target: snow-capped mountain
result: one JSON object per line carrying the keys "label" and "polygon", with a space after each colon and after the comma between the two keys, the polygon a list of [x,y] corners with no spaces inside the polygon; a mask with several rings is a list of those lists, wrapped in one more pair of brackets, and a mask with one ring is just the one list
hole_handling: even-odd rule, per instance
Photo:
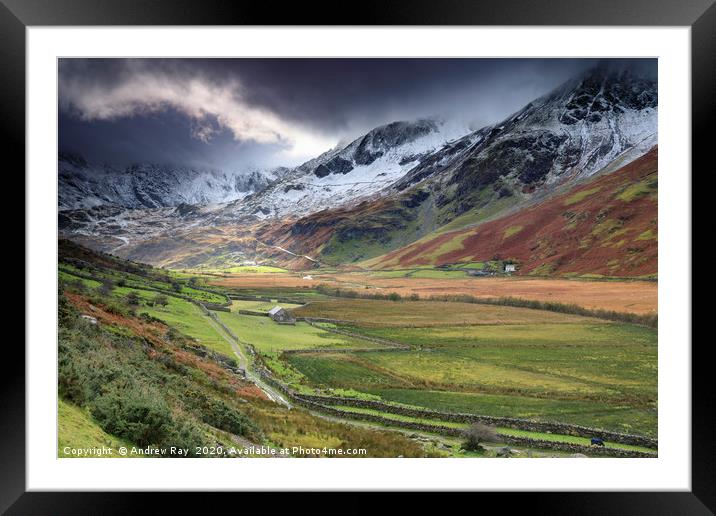
{"label": "snow-capped mountain", "polygon": [[489,195],[479,191],[487,186],[494,187],[497,196],[541,194],[553,185],[580,179],[627,163],[644,154],[657,143],[657,89],[655,80],[643,77],[630,70],[604,66],[598,66],[529,104],[502,122],[472,132],[463,126],[430,120],[392,123],[375,129],[345,146],[334,149],[298,167],[259,193],[234,202],[223,213],[228,218],[250,215],[263,219],[303,216],[326,209],[340,207],[373,197],[395,194],[430,178],[439,207],[456,200],[454,213],[458,214],[479,205],[478,200],[470,198],[478,193],[483,203]]}
{"label": "snow-capped mountain", "polygon": [[655,81],[629,70],[597,67],[557,88],[552,92],[532,102],[502,122],[475,131],[419,158],[417,163],[389,186],[375,192],[374,199],[337,209],[314,213],[268,231],[266,240],[300,252],[320,248],[324,260],[360,260],[406,245],[406,241],[414,241],[450,223],[456,228],[517,211],[572,187],[590,176],[615,170],[645,154],[657,144],[657,89]]}
{"label": "snow-capped mountain", "polygon": [[503,196],[521,192],[527,194],[554,184],[583,178],[617,165],[621,166],[641,156],[657,143],[657,88],[655,80],[642,77],[629,70],[598,67],[577,78],[569,81],[550,93],[532,102],[504,121],[475,132],[470,137],[445,148],[424,160],[395,184],[394,189],[400,191],[430,178],[441,182],[442,198],[455,194],[461,196],[482,186],[493,185]]}
{"label": "snow-capped mountain", "polygon": [[611,172],[643,155],[657,144],[657,81],[630,70],[598,66],[532,102],[502,122],[474,131],[460,125],[434,120],[395,122],[374,129],[347,144],[341,145],[295,168],[239,174],[145,165],[119,171],[91,165],[74,156],[60,156],[60,232],[81,239],[84,244],[150,263],[177,263],[173,253],[180,248],[197,250],[179,253],[186,264],[215,259],[225,250],[255,258],[255,254],[277,246],[311,256],[319,248],[322,258],[335,261],[364,259],[408,244],[470,212],[470,216],[457,221],[457,227],[514,212],[567,189],[589,176]]}
{"label": "snow-capped mountain", "polygon": [[121,171],[110,166],[88,163],[83,157],[73,154],[59,153],[59,210],[66,210],[88,208],[107,205],[133,209],[170,207],[182,204],[205,204],[230,202],[261,190],[284,174],[287,169],[279,168],[265,171],[253,170],[246,173],[227,173],[219,170],[149,164],[132,165]]}
{"label": "snow-capped mountain", "polygon": [[363,199],[385,189],[401,178],[425,158],[451,141],[470,132],[465,126],[436,120],[421,119],[413,122],[399,121],[378,127],[343,147],[338,147],[298,167],[257,194],[231,204],[226,211],[229,216],[252,215],[262,219],[305,215],[325,209],[337,207]]}

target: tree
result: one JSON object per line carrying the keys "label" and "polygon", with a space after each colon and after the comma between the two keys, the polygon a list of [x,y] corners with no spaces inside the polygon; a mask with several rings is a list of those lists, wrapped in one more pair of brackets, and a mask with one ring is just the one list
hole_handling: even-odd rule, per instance
{"label": "tree", "polygon": [[168,297],[162,294],[158,294],[154,299],[154,303],[157,305],[164,307],[168,305],[169,302]]}
{"label": "tree", "polygon": [[126,296],[126,300],[129,305],[134,306],[138,306],[140,303],[140,298],[137,293],[132,291]]}
{"label": "tree", "polygon": [[493,442],[497,441],[497,434],[493,428],[481,423],[472,423],[464,432],[464,438],[465,440],[462,445],[462,448],[469,451],[474,451],[484,449],[482,445],[485,442]]}
{"label": "tree", "polygon": [[399,301],[401,300],[401,296],[397,293],[395,292],[393,292],[388,295],[388,299],[392,301]]}
{"label": "tree", "polygon": [[98,288],[99,293],[104,296],[110,296],[114,288],[114,283],[109,279],[103,279],[101,284]]}

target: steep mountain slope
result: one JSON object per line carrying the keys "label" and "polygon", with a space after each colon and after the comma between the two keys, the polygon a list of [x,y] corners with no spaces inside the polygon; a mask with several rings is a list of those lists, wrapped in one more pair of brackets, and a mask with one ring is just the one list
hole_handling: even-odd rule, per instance
{"label": "steep mountain slope", "polygon": [[513,214],[466,229],[431,235],[406,247],[368,261],[362,265],[372,268],[399,268],[420,265],[438,265],[494,260],[512,260],[518,263],[520,274],[596,274],[612,276],[635,276],[656,275],[658,250],[657,201],[657,150],[653,148],[649,153],[616,171],[587,181],[567,192]]}
{"label": "steep mountain slope", "polygon": [[[301,224],[293,228],[283,225],[302,214],[313,213],[331,207],[354,205],[357,200],[379,197],[376,193],[400,177],[424,157],[442,146],[454,135],[462,135],[468,131],[462,126],[431,120],[419,120],[412,122],[396,122],[376,128],[350,143],[336,148],[294,169],[273,171],[276,181],[262,181],[264,176],[240,176],[232,184],[227,176],[216,171],[177,179],[179,171],[152,169],[152,177],[143,176],[137,167],[115,178],[111,170],[100,169],[95,171],[79,157],[61,156],[61,207],[77,209],[62,209],[59,215],[60,234],[100,250],[158,265],[195,266],[209,261],[218,264],[268,257],[279,259],[284,266],[310,267],[315,264],[273,247],[280,244],[281,238],[267,245],[261,244],[261,236],[274,234],[273,228],[289,228],[289,234],[300,234]],[[236,190],[254,192],[226,204],[206,205],[221,200],[221,196],[236,196]],[[419,236],[406,235],[402,243],[407,245]],[[242,188],[239,179],[254,181]],[[315,249],[308,247],[304,254],[314,255]],[[259,239],[253,238],[250,232],[256,229]],[[402,210],[398,215],[411,216],[410,212]]]}
{"label": "steep mountain slope", "polygon": [[280,168],[262,172],[255,170],[245,173],[226,173],[219,170],[206,170],[187,167],[177,167],[149,164],[133,165],[123,170],[118,170],[110,166],[91,164],[82,157],[74,154],[60,153],[58,162],[59,178],[59,210],[65,210],[89,208],[97,206],[116,206],[133,209],[170,207],[182,204],[203,204],[227,202],[238,199],[262,189],[282,175],[286,170]]}
{"label": "steep mountain slope", "polygon": [[419,120],[411,122],[401,121],[378,127],[343,147],[338,147],[298,167],[283,178],[257,194],[230,204],[223,214],[228,219],[251,215],[263,219],[305,215],[329,208],[335,208],[371,196],[391,185],[433,152],[455,138],[462,137],[469,132],[466,127],[435,120]]}
{"label": "steep mountain slope", "polygon": [[404,245],[407,238],[417,239],[442,226],[455,229],[494,218],[499,215],[528,206],[597,173],[606,173],[641,156],[657,143],[657,88],[654,80],[642,77],[630,70],[611,67],[597,67],[580,77],[567,82],[548,95],[536,100],[506,120],[452,141],[427,156],[391,186],[379,192],[383,200],[371,206],[357,206],[353,212],[337,211],[332,231],[321,240],[309,228],[328,226],[333,214],[328,212],[315,213],[300,220],[286,234],[273,236],[285,241],[291,237],[300,249],[304,238],[314,249],[321,244],[324,259],[341,262],[362,260]]}

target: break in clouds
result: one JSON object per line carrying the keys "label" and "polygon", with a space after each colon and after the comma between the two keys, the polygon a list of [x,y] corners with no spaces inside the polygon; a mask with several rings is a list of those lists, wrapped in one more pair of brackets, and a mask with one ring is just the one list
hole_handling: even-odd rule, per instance
{"label": "break in clouds", "polygon": [[497,122],[580,71],[596,64],[594,60],[584,59],[60,59],[59,72],[60,150],[81,153],[90,160],[120,165],[146,161],[238,170],[255,166],[296,165],[377,126],[397,120],[437,117],[475,128]]}

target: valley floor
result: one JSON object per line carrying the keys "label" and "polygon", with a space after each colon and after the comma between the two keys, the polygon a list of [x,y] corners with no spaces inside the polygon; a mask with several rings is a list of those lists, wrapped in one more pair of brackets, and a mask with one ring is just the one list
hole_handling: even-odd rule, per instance
{"label": "valley floor", "polygon": [[390,293],[394,292],[404,297],[414,294],[424,297],[447,295],[468,295],[480,298],[515,297],[539,301],[579,305],[586,308],[645,314],[656,314],[658,304],[658,285],[657,281],[621,280],[606,279],[600,280],[519,277],[469,277],[465,271],[432,269],[406,269],[387,271],[310,273],[311,279],[304,279],[307,273],[257,274],[246,274],[230,275],[210,280],[212,285],[236,289],[283,289],[287,292],[292,290],[322,285],[335,288],[354,290],[358,292]]}
{"label": "valley floor", "polygon": [[[656,309],[656,282],[635,281],[598,281],[495,277],[466,277],[465,271],[437,269],[370,272],[317,271],[309,277],[281,271],[212,273],[164,271],[116,262],[66,260],[59,265],[66,309],[60,343],[60,443],[146,443],[186,438],[228,445],[246,443],[286,446],[372,447],[367,456],[607,456],[652,457],[657,453],[657,333],[652,319],[642,317]],[[508,297],[574,303],[592,298],[591,308],[618,310],[610,321],[560,304],[536,308],[482,302],[476,291],[498,298]],[[121,412],[135,403],[168,420],[176,430],[167,434],[138,431]],[[474,423],[488,424],[498,436],[476,453],[460,449],[464,431]],[[278,304],[298,319],[294,325],[279,325],[266,312]],[[463,287],[478,299],[430,299],[421,288],[433,284],[430,294],[458,295]],[[109,376],[134,385],[128,392],[101,385]],[[592,437],[604,440],[604,448],[590,447]]]}

